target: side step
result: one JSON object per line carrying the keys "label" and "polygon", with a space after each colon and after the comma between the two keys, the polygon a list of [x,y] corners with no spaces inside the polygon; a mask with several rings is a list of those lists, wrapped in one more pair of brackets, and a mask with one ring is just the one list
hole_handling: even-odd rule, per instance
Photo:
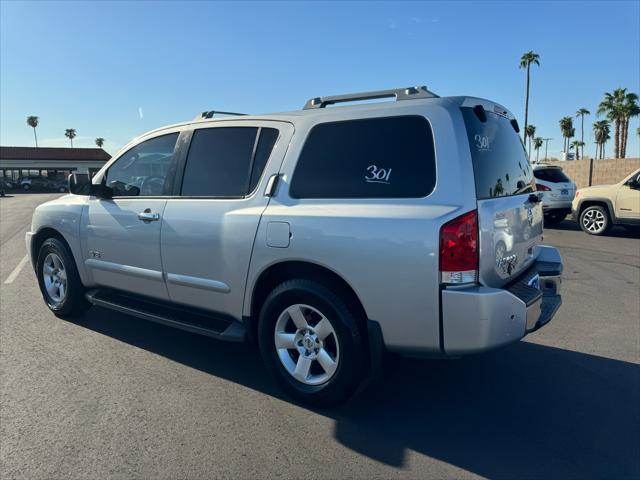
{"label": "side step", "polygon": [[189,308],[170,303],[133,295],[112,290],[100,289],[88,291],[85,298],[94,305],[109,309],[172,327],[226,341],[241,342],[245,340],[245,326],[234,320],[217,318],[208,312]]}

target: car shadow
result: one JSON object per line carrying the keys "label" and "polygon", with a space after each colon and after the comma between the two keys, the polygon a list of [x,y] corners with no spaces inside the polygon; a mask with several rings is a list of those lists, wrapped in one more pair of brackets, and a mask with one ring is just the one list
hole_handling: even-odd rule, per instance
{"label": "car shadow", "polygon": [[[640,238],[640,226],[637,231],[628,230],[622,226],[614,225],[603,237],[632,238]],[[547,230],[575,231],[584,233],[578,224],[570,220],[564,220],[556,225],[544,225],[544,229]]]}
{"label": "car shadow", "polygon": [[[334,438],[345,447],[384,464],[400,468],[407,464],[407,452],[414,451],[486,477],[495,478],[623,478],[639,478],[640,469],[640,368],[637,364],[525,342],[520,342],[497,351],[456,360],[437,360],[395,359],[387,365],[382,376],[346,405],[332,410],[311,410],[335,420]],[[77,324],[84,327],[207,373],[292,403],[271,381],[255,349],[247,345],[226,343],[166,327],[94,306]]]}

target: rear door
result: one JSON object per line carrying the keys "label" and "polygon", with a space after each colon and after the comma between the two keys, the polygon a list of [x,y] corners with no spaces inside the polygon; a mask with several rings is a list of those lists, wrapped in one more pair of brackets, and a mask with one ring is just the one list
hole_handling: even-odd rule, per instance
{"label": "rear door", "polygon": [[538,168],[534,170],[534,175],[538,183],[540,183],[552,189],[549,192],[544,194],[543,201],[545,204],[549,194],[549,199],[555,201],[572,201],[575,194],[575,183],[571,181],[571,179],[565,175],[561,168],[555,167],[551,167],[547,168]]}
{"label": "rear door", "polygon": [[479,280],[483,285],[499,287],[518,275],[532,264],[537,253],[535,246],[541,241],[543,225],[542,203],[536,202],[534,176],[522,142],[508,113],[502,107],[485,102],[475,102],[470,99],[461,107],[473,164],[477,199],[480,247],[479,270]]}
{"label": "rear door", "polygon": [[182,171],[181,194],[168,200],[163,217],[161,240],[162,257],[169,295],[172,301],[220,313],[237,319],[241,317],[246,278],[258,224],[270,198],[263,194],[270,177],[278,173],[294,127],[290,123],[265,121],[261,122],[226,121],[194,130],[187,156],[179,170]]}

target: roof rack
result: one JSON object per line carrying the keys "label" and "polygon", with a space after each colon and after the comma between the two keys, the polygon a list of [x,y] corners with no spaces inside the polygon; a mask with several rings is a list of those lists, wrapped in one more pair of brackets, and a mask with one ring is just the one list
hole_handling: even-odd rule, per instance
{"label": "roof rack", "polygon": [[366,100],[395,97],[396,101],[429,98],[438,98],[438,95],[428,90],[426,86],[417,86],[394,89],[352,93],[340,95],[320,97],[316,97],[308,100],[302,110],[324,108],[328,105],[339,103]]}
{"label": "roof rack", "polygon": [[210,119],[214,117],[214,115],[223,115],[240,116],[247,115],[243,113],[229,112],[221,111],[217,111],[211,110],[213,111],[205,111],[200,114],[197,115],[194,120]]}

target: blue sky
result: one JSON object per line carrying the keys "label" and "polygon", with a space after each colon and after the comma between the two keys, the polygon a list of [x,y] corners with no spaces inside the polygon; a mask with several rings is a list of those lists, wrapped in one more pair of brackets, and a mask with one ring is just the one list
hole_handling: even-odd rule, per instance
{"label": "blue sky", "polygon": [[[441,95],[473,95],[493,99],[509,107],[524,124],[524,71],[517,68],[521,53],[532,49],[541,55],[541,66],[532,70],[530,121],[538,127],[538,136],[555,138],[549,144],[549,154],[558,155],[562,142],[557,120],[583,106],[594,112],[604,92],[622,86],[640,92],[640,2],[586,1],[556,2],[352,2],[260,2],[256,3],[190,2],[0,2],[0,144],[5,145],[34,145],[32,130],[24,123],[28,114],[41,117],[38,132],[41,146],[67,146],[64,129],[77,128],[76,146],[91,147],[96,136],[107,138],[105,148],[112,154],[134,136],[157,127],[193,118],[199,111],[215,109],[255,113],[298,109],[312,96],[422,84]],[[632,122],[628,155],[640,156],[636,119]],[[596,116],[585,118],[585,153],[593,154],[591,126]]]}

